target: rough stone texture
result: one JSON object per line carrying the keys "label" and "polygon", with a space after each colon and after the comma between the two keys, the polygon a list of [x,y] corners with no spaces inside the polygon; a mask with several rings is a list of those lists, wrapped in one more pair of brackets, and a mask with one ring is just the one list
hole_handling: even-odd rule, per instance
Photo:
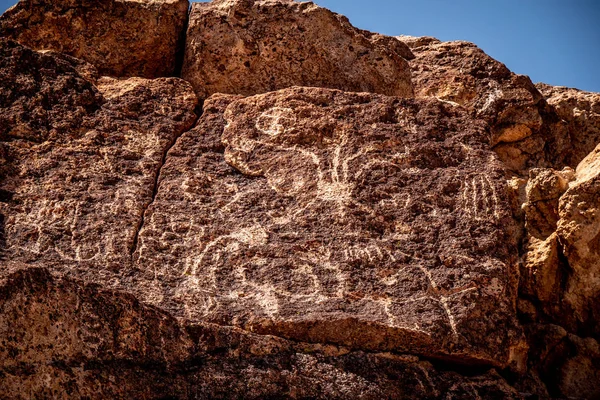
{"label": "rough stone texture", "polygon": [[560,199],[559,212],[560,218],[557,232],[564,247],[564,253],[571,269],[564,300],[573,310],[573,316],[577,322],[578,332],[600,338],[600,145],[581,162],[576,171],[576,180],[572,182],[569,189]]}
{"label": "rough stone texture", "polygon": [[[270,396],[328,398],[412,398],[473,397],[522,398],[490,365],[505,366],[519,350],[521,336],[514,320],[515,281],[506,278],[514,263],[509,254],[510,245],[501,244],[494,258],[483,255],[502,238],[492,227],[510,221],[500,185],[483,183],[501,173],[500,164],[479,143],[485,131],[461,112],[435,100],[418,102],[320,89],[295,89],[247,100],[219,95],[207,102],[201,124],[190,132],[196,100],[190,85],[178,79],[99,79],[92,66],[67,56],[33,51],[12,41],[0,40],[0,102],[2,165],[0,197],[2,261],[0,267],[0,393],[11,398],[136,398],[170,396],[185,398],[262,398]],[[289,187],[268,172],[267,177],[243,175],[227,163],[221,139],[227,118],[232,122],[226,133],[230,162],[241,165],[240,144],[252,128],[288,137],[287,122],[268,102],[298,102],[298,109],[310,114],[292,125],[307,130],[305,150],[323,159],[322,165],[282,154],[283,168],[301,168],[318,198],[312,205],[281,190]],[[387,172],[406,180],[405,187],[426,171],[432,175],[422,182],[429,198],[408,203],[401,213],[419,232],[402,227],[400,237],[386,238],[400,221],[383,189]],[[452,237],[453,217],[447,213],[463,192],[455,170],[476,179],[473,203],[463,204],[479,247],[461,250],[473,242]],[[446,357],[446,361],[475,362],[477,372],[466,377],[435,360],[419,359],[417,353]],[[444,244],[456,250],[435,260],[436,245],[416,242],[415,235],[434,238],[439,230],[450,234]],[[458,256],[476,257],[482,267],[469,269],[470,276],[457,275],[466,267]],[[415,306],[404,312],[384,297],[397,294]],[[223,279],[223,290],[217,295],[205,296],[213,275]],[[251,271],[242,263],[273,255],[280,257]],[[332,263],[319,264],[323,240],[330,240]],[[210,300],[233,307],[209,319]],[[338,153],[343,179],[334,182],[330,164]],[[318,229],[323,220],[309,216],[331,211],[332,226]],[[257,330],[257,334],[207,323],[211,320]],[[291,296],[272,300],[263,283]],[[481,221],[487,206],[498,215],[495,223]],[[266,312],[280,304],[286,324]],[[378,178],[381,182],[364,191],[357,183]],[[340,120],[316,118],[336,109]],[[258,275],[268,268],[275,274],[262,283]],[[433,124],[436,113],[448,114],[442,125]],[[222,294],[227,291],[240,299],[237,307]],[[482,192],[500,193],[495,200],[485,202]],[[433,167],[426,166],[437,153],[445,156]],[[329,174],[324,180],[306,170],[311,168]],[[431,228],[416,226],[420,219],[434,222]],[[238,285],[237,274],[248,275],[247,284]],[[296,290],[300,306],[293,304],[290,290]],[[286,215],[305,227],[296,231]],[[265,335],[269,331],[295,340],[287,340]],[[317,138],[325,145],[320,153],[314,145]],[[479,338],[484,333],[495,340],[491,344]],[[202,264],[185,263],[209,255]],[[215,274],[198,272],[215,266]],[[205,246],[194,250],[192,239]],[[260,324],[243,324],[252,317]],[[499,323],[507,329],[494,332]],[[397,354],[410,349],[409,357]],[[359,171],[359,162],[369,166]]]}
{"label": "rough stone texture", "polygon": [[[530,171],[530,178],[527,188],[527,201],[524,206],[526,217],[527,241],[525,248],[525,262],[523,266],[520,287],[525,300],[534,302],[545,320],[560,325],[572,333],[600,338],[600,206],[600,146],[582,161],[575,172],[569,168],[559,172],[549,169],[535,169]],[[540,320],[535,316],[530,316],[530,320]]]}
{"label": "rough stone texture", "polygon": [[556,152],[563,152],[564,163],[575,168],[600,142],[600,94],[587,92],[569,88],[552,86],[544,84],[535,84],[546,98],[548,104],[552,106],[557,115],[562,121],[552,127],[558,134],[568,137],[569,146],[565,146],[555,149]]}
{"label": "rough stone texture", "polygon": [[527,76],[514,74],[503,64],[495,60],[486,54],[474,44],[462,41],[444,42],[428,37],[399,36],[398,39],[410,47],[415,57],[410,63],[417,97],[434,97],[461,105],[469,110],[473,116],[483,119],[489,123],[492,134],[490,142],[500,157],[511,170],[522,171],[528,167],[554,165],[552,157],[547,156],[546,147],[563,146],[561,140],[567,140],[558,134],[552,135],[548,132],[549,128],[543,124],[544,120],[555,121],[555,116],[547,108],[542,96]]}
{"label": "rough stone texture", "polygon": [[[552,321],[563,322],[569,318],[570,311],[565,310],[563,302],[564,290],[564,283],[568,278],[568,266],[564,263],[562,246],[556,232],[558,222],[560,218],[558,207],[560,198],[568,188],[575,175],[573,169],[567,168],[561,172],[550,169],[535,168],[529,171],[529,179],[525,188],[525,199],[522,206],[526,231],[524,243],[524,261],[521,269],[520,286],[521,298],[519,306],[524,313],[539,312]],[[533,321],[538,320],[539,316],[531,317]]]}
{"label": "rough stone texture", "polygon": [[0,36],[14,39],[27,46],[40,50],[53,50],[71,55],[87,61],[96,66],[101,74],[122,77],[138,76],[148,78],[172,76],[176,73],[178,55],[183,49],[183,37],[189,4],[188,0],[108,0],[98,1],[76,0],[21,0],[18,4],[7,11],[0,19]]}
{"label": "rough stone texture", "polygon": [[[537,84],[546,101],[527,78],[515,75],[471,44],[402,36],[397,39],[354,29],[344,18],[312,5],[287,1],[220,1],[195,6],[191,51],[204,53],[209,75],[195,75],[196,87],[180,79],[107,78],[105,68],[52,50],[36,51],[0,37],[0,398],[214,398],[467,399],[559,398],[592,399],[600,397],[600,168],[598,94]],[[135,14],[113,14],[118,10],[173,10],[181,3],[129,2],[73,3],[63,18],[55,12],[66,4],[21,3],[1,19],[0,27],[25,32],[14,18],[30,18],[29,32],[69,32],[60,24],[80,18],[97,22],[100,9],[107,11],[100,26],[119,25]],[[411,60],[417,99],[412,97],[407,60]],[[99,55],[105,43],[91,42],[87,52]],[[110,60],[124,67],[125,52]],[[199,90],[204,102],[201,111],[194,92]],[[54,11],[42,15],[36,7],[48,7]],[[350,92],[360,90],[400,96]],[[214,90],[236,93],[211,95]]]}
{"label": "rough stone texture", "polygon": [[326,89],[295,88],[233,101],[220,116],[216,110],[228,99],[218,96],[207,100],[201,123],[177,142],[162,170],[158,193],[148,212],[138,251],[138,266],[151,269],[152,288],[144,293],[169,292],[159,303],[184,313],[186,317],[236,325],[251,331],[371,350],[393,350],[502,366],[522,355],[523,347],[514,319],[516,246],[499,227],[512,225],[501,166],[494,154],[484,148],[488,133],[464,112],[439,100],[412,101],[367,94],[355,94]]}
{"label": "rough stone texture", "polygon": [[552,325],[533,324],[527,328],[529,340],[532,345],[529,357],[533,369],[537,370],[539,374],[546,383],[551,398],[588,399],[595,399],[600,398],[600,346],[597,340],[590,338],[583,339],[568,332],[560,326]]}
{"label": "rough stone texture", "polygon": [[205,98],[214,93],[224,93],[250,95],[272,91],[297,85],[334,88],[349,91],[365,91],[405,97],[412,97],[410,68],[404,58],[409,58],[413,55],[406,46],[392,38],[374,34],[354,28],[346,18],[319,7],[310,2],[299,3],[291,0],[222,0],[209,3],[192,3],[182,77],[191,82],[200,98]]}
{"label": "rough stone texture", "polygon": [[[181,133],[191,127],[195,120],[196,98],[190,85],[177,78],[115,80],[103,77],[96,87],[79,74],[75,68],[64,59],[36,52],[10,41],[2,40],[0,44],[0,94],[0,136],[3,158],[0,211],[3,217],[2,252],[8,260],[57,265],[61,268],[73,269],[101,282],[122,270],[137,240],[137,231],[143,220],[143,212],[152,199],[157,174],[167,150]],[[88,268],[79,268],[80,263],[89,263]]]}
{"label": "rough stone texture", "polygon": [[524,205],[527,235],[524,251],[525,258],[521,272],[519,309],[522,321],[527,323],[527,332],[531,349],[529,357],[530,369],[536,370],[553,397],[591,399],[600,397],[600,348],[597,341],[600,336],[600,245],[600,220],[598,210],[600,195],[600,145],[582,161],[575,171],[567,167],[562,171],[547,169],[535,169],[530,171],[530,178],[527,187],[527,201]]}
{"label": "rough stone texture", "polygon": [[475,377],[465,377],[455,372],[436,369],[435,365],[412,356],[402,356],[385,353],[373,354],[326,345],[294,342],[209,324],[186,325],[158,309],[140,304],[133,296],[112,291],[70,279],[55,278],[47,269],[25,267],[21,270],[2,278],[0,289],[0,390],[3,397],[14,399],[46,398],[59,399],[89,398],[100,399],[127,398],[243,398],[254,399],[277,398],[352,399],[472,398],[515,399],[523,398],[493,369]]}

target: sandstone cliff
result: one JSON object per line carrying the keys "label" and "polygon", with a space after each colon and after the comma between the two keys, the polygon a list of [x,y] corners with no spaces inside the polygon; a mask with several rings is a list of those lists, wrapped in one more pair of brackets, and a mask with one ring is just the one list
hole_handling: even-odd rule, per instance
{"label": "sandstone cliff", "polygon": [[190,6],[186,1],[164,0],[49,1],[23,0],[0,18],[0,398],[51,398],[210,398],[469,399],[600,398],[600,95],[534,83],[514,73],[469,42],[441,42],[435,38],[389,37],[357,29],[344,17],[314,5],[287,0],[216,0]]}

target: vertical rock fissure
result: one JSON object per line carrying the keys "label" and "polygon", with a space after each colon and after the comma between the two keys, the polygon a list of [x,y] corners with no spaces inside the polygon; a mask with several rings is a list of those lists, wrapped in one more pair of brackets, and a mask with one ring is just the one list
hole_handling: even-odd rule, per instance
{"label": "vertical rock fissure", "polygon": [[183,130],[170,141],[166,146],[156,170],[154,177],[151,197],[149,202],[148,202],[142,207],[142,211],[135,231],[131,247],[130,248],[130,255],[132,258],[136,251],[137,251],[140,233],[144,226],[147,211],[154,202],[158,193],[160,181],[161,171],[167,160],[168,154],[181,136],[190,130],[194,128],[197,122],[201,118],[203,111],[201,105],[196,112],[196,118],[191,125],[189,129]]}
{"label": "vertical rock fissure", "polygon": [[183,66],[186,47],[187,39],[187,32],[189,24],[190,17],[191,11],[191,2],[190,4],[187,13],[183,28],[180,35],[179,35],[176,54],[175,55],[175,67],[174,76],[181,78],[181,75]]}

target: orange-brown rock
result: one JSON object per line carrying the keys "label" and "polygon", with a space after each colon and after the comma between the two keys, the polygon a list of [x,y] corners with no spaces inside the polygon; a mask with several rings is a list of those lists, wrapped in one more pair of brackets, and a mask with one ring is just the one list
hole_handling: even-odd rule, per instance
{"label": "orange-brown rock", "polygon": [[570,189],[560,198],[558,228],[557,232],[564,247],[564,253],[570,268],[570,272],[563,301],[572,309],[578,332],[600,338],[600,145],[579,164],[576,171],[576,180],[570,184]]}
{"label": "orange-brown rock", "polygon": [[24,0],[0,19],[0,32],[43,51],[0,37],[0,398],[129,398],[504,399],[597,398],[600,394],[600,124],[597,94],[529,82],[467,42],[441,42],[433,37],[389,37],[356,29],[343,17],[311,4],[284,0],[221,0],[194,5],[190,22],[184,79],[152,77],[177,71],[178,36],[187,20],[184,1],[59,1]]}
{"label": "orange-brown rock", "polygon": [[[106,282],[121,271],[137,238],[137,228],[142,222],[144,209],[152,200],[154,185],[166,151],[180,134],[191,127],[195,120],[196,98],[190,85],[177,78],[115,80],[110,78],[101,78],[96,85],[87,80],[66,59],[33,51],[14,42],[1,39],[0,44],[0,85],[3,96],[0,100],[0,142],[4,156],[0,205],[3,222],[1,251],[8,261],[38,262],[47,266],[56,264],[78,276],[77,271]],[[80,263],[101,266],[78,270]]]}
{"label": "orange-brown rock", "polygon": [[182,77],[191,82],[200,98],[205,98],[214,93],[252,95],[294,86],[312,86],[334,88],[349,91],[361,91],[408,97],[412,96],[410,69],[404,58],[413,56],[406,46],[393,39],[354,28],[345,18],[310,2],[297,2],[290,0],[219,0],[208,3],[196,3],[192,5],[188,31]]}
{"label": "orange-brown rock", "polygon": [[600,143],[600,94],[587,92],[571,88],[552,86],[540,83],[536,86],[542,93],[561,121],[556,123],[552,127],[556,136],[564,136],[569,142],[552,150],[558,153],[562,152],[563,163],[574,168]]}
{"label": "orange-brown rock", "polygon": [[534,324],[528,327],[528,335],[533,345],[530,354],[530,362],[532,366],[539,374],[546,383],[549,394],[548,398],[559,399],[565,398],[576,399],[595,399],[600,397],[600,346],[597,340],[590,338],[582,338],[569,333],[560,326],[554,325]]}
{"label": "orange-brown rock", "polygon": [[441,42],[435,38],[398,36],[399,40],[409,45],[415,57],[410,63],[417,97],[434,97],[460,105],[468,109],[474,117],[483,119],[489,123],[492,134],[489,145],[496,146],[496,151],[509,168],[519,171],[529,166],[544,166],[545,158],[543,149],[546,133],[541,131],[545,106],[543,98],[528,77],[512,73],[505,65],[493,59],[472,43],[460,41],[450,42]]}
{"label": "orange-brown rock", "polygon": [[73,0],[22,0],[0,17],[0,35],[17,41],[27,46],[40,50],[53,50],[71,55],[87,61],[97,67],[101,74],[122,77],[138,76],[148,78],[172,76],[176,73],[178,56],[183,50],[183,38],[189,4],[187,0],[109,0],[95,1]]}
{"label": "orange-brown rock", "polygon": [[259,399],[269,398],[364,399],[445,398],[448,394],[460,399],[478,396],[483,398],[522,399],[521,395],[493,369],[474,376],[465,376],[436,366],[415,356],[354,351],[330,345],[295,342],[205,323],[189,325],[156,308],[142,304],[129,294],[67,278],[57,278],[45,268],[24,268],[0,279],[0,391],[3,397],[13,399],[49,398],[54,399],[92,398],[97,399],[131,398],[232,399],[238,398]]}

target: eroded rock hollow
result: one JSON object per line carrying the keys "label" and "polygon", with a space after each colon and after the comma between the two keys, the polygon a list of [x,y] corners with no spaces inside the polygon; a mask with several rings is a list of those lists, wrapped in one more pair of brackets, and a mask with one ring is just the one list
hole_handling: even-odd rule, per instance
{"label": "eroded rock hollow", "polygon": [[470,43],[404,36],[389,37],[357,29],[344,17],[309,3],[282,0],[220,0],[196,4],[171,0],[43,1],[23,0],[0,17],[0,397],[9,399],[52,398],[144,398],[503,399],[600,398],[600,94],[532,83],[528,77],[517,75]]}

